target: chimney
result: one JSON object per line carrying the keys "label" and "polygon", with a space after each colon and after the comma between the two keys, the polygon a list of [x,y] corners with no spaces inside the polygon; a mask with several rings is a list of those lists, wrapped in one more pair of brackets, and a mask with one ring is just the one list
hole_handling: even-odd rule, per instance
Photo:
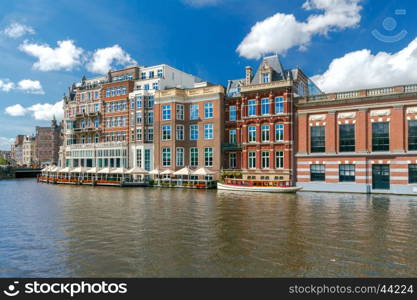
{"label": "chimney", "polygon": [[248,66],[246,66],[245,69],[246,70],[245,85],[249,85],[251,83],[252,77],[252,67]]}

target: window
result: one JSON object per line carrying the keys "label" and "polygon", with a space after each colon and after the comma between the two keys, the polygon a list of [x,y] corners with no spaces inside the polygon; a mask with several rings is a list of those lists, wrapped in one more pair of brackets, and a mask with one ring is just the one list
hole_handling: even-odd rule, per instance
{"label": "window", "polygon": [[253,100],[248,100],[248,116],[256,116],[256,100],[252,99]]}
{"label": "window", "polygon": [[256,142],[256,126],[249,126],[248,129],[248,141],[251,142]]}
{"label": "window", "polygon": [[280,169],[284,168],[284,152],[282,151],[276,151],[275,154],[275,168]]}
{"label": "window", "polygon": [[324,165],[316,164],[312,164],[310,167],[310,180],[313,181],[325,181],[325,167]]}
{"label": "window", "polygon": [[236,121],[237,117],[237,111],[236,106],[232,105],[234,106],[230,106],[229,109],[229,120],[232,121]]}
{"label": "window", "polygon": [[94,141],[95,143],[99,143],[99,135],[97,134],[96,133]]}
{"label": "window", "polygon": [[141,108],[142,108],[142,96],[137,96],[136,101],[136,105],[138,109]]}
{"label": "window", "polygon": [[262,73],[262,82],[265,83],[269,83],[270,81],[270,74],[268,73]]}
{"label": "window", "polygon": [[162,164],[165,168],[166,167],[171,165],[171,149],[169,148],[163,148],[162,151]]}
{"label": "window", "polygon": [[209,124],[205,124],[204,127],[204,139],[213,139],[213,124],[211,123]]}
{"label": "window", "polygon": [[147,136],[146,140],[149,141],[153,141],[153,135],[154,131],[153,128],[148,128],[147,131]]}
{"label": "window", "polygon": [[275,141],[283,141],[284,139],[284,124],[276,124],[275,127]]}
{"label": "window", "polygon": [[280,97],[276,97],[275,100],[275,114],[285,113],[284,112],[284,99],[281,95]]}
{"label": "window", "polygon": [[315,126],[311,127],[311,152],[314,153],[321,152],[325,152],[325,127],[323,126]]}
{"label": "window", "polygon": [[409,120],[408,123],[408,150],[417,150],[417,120]]}
{"label": "window", "polygon": [[270,138],[269,139],[270,135],[270,126],[268,125],[262,125],[261,128],[261,141],[264,142],[269,142]]}
{"label": "window", "polygon": [[376,123],[372,123],[372,151],[389,151],[389,122],[374,122]]}
{"label": "window", "polygon": [[237,142],[236,130],[234,129],[233,129],[229,131],[229,143],[232,144],[236,144]]}
{"label": "window", "polygon": [[150,71],[149,74],[149,78],[154,78],[154,71]]}
{"label": "window", "polygon": [[150,171],[151,169],[151,150],[149,149],[145,149],[144,152],[144,166],[145,170]]}
{"label": "window", "polygon": [[213,103],[211,102],[209,102],[204,104],[204,118],[213,118]]}
{"label": "window", "polygon": [[149,90],[150,88],[149,84],[145,84],[144,86],[144,90]]}
{"label": "window", "polygon": [[154,117],[154,113],[153,111],[149,111],[148,113],[147,111],[147,124],[151,125],[152,123],[153,125]]}
{"label": "window", "polygon": [[339,181],[342,182],[355,182],[355,165],[351,164],[342,164],[340,165],[339,166]]}
{"label": "window", "polygon": [[176,119],[179,120],[184,120],[184,105],[180,104],[177,104],[176,107]]}
{"label": "window", "polygon": [[412,183],[417,183],[417,164],[409,164],[409,170],[408,168],[409,174],[409,181],[410,185]]}
{"label": "window", "polygon": [[157,74],[158,78],[162,78],[163,76],[163,70],[162,69],[158,69],[157,72]]}
{"label": "window", "polygon": [[339,125],[339,151],[342,152],[354,152],[355,150],[355,125],[353,124],[346,124],[342,125]]}
{"label": "window", "polygon": [[95,119],[94,123],[96,128],[100,127],[99,126],[99,119]]}
{"label": "window", "polygon": [[191,167],[195,167],[198,166],[198,148],[190,148],[190,165]]}
{"label": "window", "polygon": [[184,166],[184,148],[180,147],[176,148],[176,166]]}
{"label": "window", "polygon": [[153,84],[153,88],[154,90],[158,90],[159,89],[159,85],[158,82],[154,82]]}
{"label": "window", "polygon": [[107,88],[106,91],[106,97],[110,97],[110,88]]}
{"label": "window", "polygon": [[139,141],[143,140],[142,139],[142,128],[137,128],[136,130],[136,134],[137,138],[135,138]]}
{"label": "window", "polygon": [[163,105],[163,118],[161,119],[166,120],[171,120],[171,105]]}
{"label": "window", "polygon": [[190,109],[190,120],[197,120],[198,118],[199,113],[198,104],[191,104]]}
{"label": "window", "polygon": [[94,111],[97,112],[100,110],[100,104],[95,104],[94,107]]}
{"label": "window", "polygon": [[144,79],[146,79],[146,72],[141,72],[141,77],[142,81]]}
{"label": "window", "polygon": [[263,98],[261,101],[261,113],[262,115],[266,115],[270,113],[269,106],[269,99],[267,98]]}
{"label": "window", "polygon": [[265,169],[269,168],[270,159],[270,155],[269,151],[262,151],[261,154],[261,166],[264,170]]}
{"label": "window", "polygon": [[136,166],[140,168],[142,168],[142,149],[137,149],[136,152]]}
{"label": "window", "polygon": [[171,138],[171,125],[163,125],[162,128],[162,140],[170,140]]}
{"label": "window", "polygon": [[176,125],[176,140],[184,140],[184,126],[182,125]]}
{"label": "window", "polygon": [[237,156],[235,152],[231,152],[233,153],[229,153],[229,168],[236,168],[237,166]]}
{"label": "window", "polygon": [[195,125],[190,125],[190,140],[198,140],[198,125],[197,125],[193,124]]}
{"label": "window", "polygon": [[248,152],[248,166],[251,170],[252,169],[256,168],[256,152]]}
{"label": "window", "polygon": [[212,167],[213,165],[213,148],[209,147],[206,147],[204,150],[205,163],[205,167]]}
{"label": "window", "polygon": [[152,95],[151,94],[148,98],[148,108],[152,109],[154,105],[154,96]]}
{"label": "window", "polygon": [[138,125],[140,125],[142,122],[142,112],[140,111],[136,113],[136,120]]}

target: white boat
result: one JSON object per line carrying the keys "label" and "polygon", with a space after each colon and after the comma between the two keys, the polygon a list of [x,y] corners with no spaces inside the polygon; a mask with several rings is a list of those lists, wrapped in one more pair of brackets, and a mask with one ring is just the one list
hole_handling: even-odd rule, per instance
{"label": "white boat", "polygon": [[291,186],[289,182],[279,181],[265,181],[247,180],[226,178],[224,183],[217,183],[217,189],[222,190],[236,191],[253,192],[283,193],[294,193],[302,189],[303,187]]}

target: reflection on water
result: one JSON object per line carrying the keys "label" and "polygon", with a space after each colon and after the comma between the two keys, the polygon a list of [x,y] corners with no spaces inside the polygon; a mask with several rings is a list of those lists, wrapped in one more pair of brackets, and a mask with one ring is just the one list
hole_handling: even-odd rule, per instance
{"label": "reflection on water", "polygon": [[0,181],[0,277],[22,276],[29,277],[179,277],[183,276],[220,277],[236,276],[241,277],[266,276],[291,277],[354,276],[417,276],[417,198],[401,196],[377,196],[346,194],[302,193],[296,195],[229,192],[147,188],[82,187],[38,184],[32,179]]}

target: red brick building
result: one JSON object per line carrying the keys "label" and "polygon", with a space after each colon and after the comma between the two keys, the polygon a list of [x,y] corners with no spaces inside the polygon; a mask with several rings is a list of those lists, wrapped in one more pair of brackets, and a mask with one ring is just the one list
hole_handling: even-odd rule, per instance
{"label": "red brick building", "polygon": [[197,84],[195,88],[189,89],[170,89],[159,91],[155,94],[155,104],[154,111],[155,115],[154,132],[154,154],[155,168],[162,170],[169,170],[176,171],[185,167],[195,170],[203,167],[215,173],[212,177],[217,180],[221,169],[221,141],[223,140],[224,92],[224,87],[217,85],[208,85],[205,83],[200,83],[201,87]]}
{"label": "red brick building", "polygon": [[284,70],[277,55],[264,58],[254,75],[251,67],[246,67],[246,75],[244,79],[230,80],[227,89],[227,98],[225,102],[225,121],[223,147],[223,167],[226,174],[232,172],[241,172],[244,179],[270,180],[283,180],[294,181],[293,173],[294,107],[294,95],[306,95],[308,91],[308,79],[300,69]]}
{"label": "red brick building", "polygon": [[297,130],[296,149],[296,163],[297,185],[302,186],[304,190],[349,192],[366,192],[412,194],[417,192],[417,85],[412,85],[326,94],[308,97],[300,97],[296,99]]}

